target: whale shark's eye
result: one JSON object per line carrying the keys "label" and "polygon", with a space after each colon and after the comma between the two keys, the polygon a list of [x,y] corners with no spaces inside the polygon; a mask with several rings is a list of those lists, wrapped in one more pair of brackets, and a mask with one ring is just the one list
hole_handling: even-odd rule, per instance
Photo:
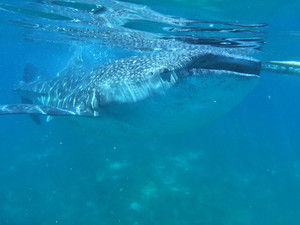
{"label": "whale shark's eye", "polygon": [[165,68],[164,68],[160,75],[163,81],[167,81],[170,82],[171,80],[171,74],[169,69]]}

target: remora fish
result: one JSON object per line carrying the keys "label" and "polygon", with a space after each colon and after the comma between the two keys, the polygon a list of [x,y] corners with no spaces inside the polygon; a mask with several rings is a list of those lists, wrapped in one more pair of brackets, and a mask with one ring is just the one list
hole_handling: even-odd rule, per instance
{"label": "remora fish", "polygon": [[254,59],[229,53],[222,49],[213,49],[202,51],[188,51],[168,52],[160,54],[153,54],[132,57],[115,61],[90,70],[73,70],[68,74],[47,80],[39,79],[28,83],[22,82],[14,89],[22,95],[31,99],[34,104],[17,104],[0,106],[0,114],[38,114],[56,116],[72,116],[99,117],[89,124],[98,128],[104,127],[106,133],[124,132],[139,133],[167,133],[186,129],[197,126],[216,117],[221,114],[226,112],[241,100],[254,86],[259,77],[261,63]]}

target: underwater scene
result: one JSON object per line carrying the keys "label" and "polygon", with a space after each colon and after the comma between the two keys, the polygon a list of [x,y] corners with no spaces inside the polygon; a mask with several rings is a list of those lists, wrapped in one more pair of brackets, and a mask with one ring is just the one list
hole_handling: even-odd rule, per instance
{"label": "underwater scene", "polygon": [[204,0],[32,0],[0,0],[0,201],[0,225],[58,224],[93,225],[300,225],[300,220],[300,38],[300,1],[266,0],[260,1]]}

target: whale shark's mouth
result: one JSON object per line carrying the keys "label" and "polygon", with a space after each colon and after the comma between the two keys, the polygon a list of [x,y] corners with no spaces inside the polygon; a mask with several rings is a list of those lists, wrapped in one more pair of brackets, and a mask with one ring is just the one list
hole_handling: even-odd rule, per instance
{"label": "whale shark's mouth", "polygon": [[242,57],[238,57],[230,55],[221,55],[209,53],[208,54],[202,55],[193,61],[187,68],[193,73],[196,71],[209,72],[213,72],[232,73],[236,75],[243,75],[250,76],[248,75],[259,76],[261,69],[261,62],[257,60],[250,58]]}

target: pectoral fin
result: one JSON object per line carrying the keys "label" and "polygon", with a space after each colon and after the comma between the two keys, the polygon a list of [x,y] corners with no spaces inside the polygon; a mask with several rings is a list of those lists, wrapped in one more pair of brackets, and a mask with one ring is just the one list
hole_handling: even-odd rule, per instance
{"label": "pectoral fin", "polygon": [[[41,119],[39,115],[37,114],[29,114],[29,116],[36,124],[41,125]],[[22,104],[33,104],[33,102],[29,99],[22,96],[21,95],[21,100]]]}
{"label": "pectoral fin", "polygon": [[39,115],[60,116],[95,116],[92,112],[87,109],[77,108],[67,109],[52,107],[45,106],[41,105],[27,104],[13,104],[11,105],[4,105],[0,106],[0,115],[13,114],[26,114],[35,115],[39,114]]}

